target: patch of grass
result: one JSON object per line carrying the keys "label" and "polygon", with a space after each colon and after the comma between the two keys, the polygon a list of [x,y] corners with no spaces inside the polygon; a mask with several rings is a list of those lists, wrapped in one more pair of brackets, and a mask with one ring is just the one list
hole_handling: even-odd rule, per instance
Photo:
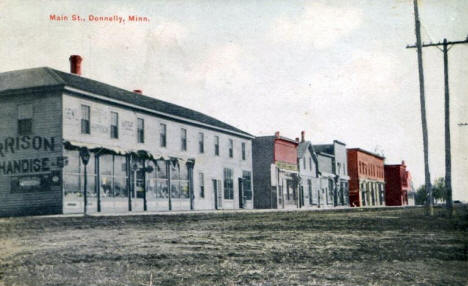
{"label": "patch of grass", "polygon": [[31,217],[0,219],[0,285],[150,285],[151,278],[153,285],[465,285],[468,281],[468,210],[461,206],[454,217],[449,218],[438,208],[434,217],[424,216],[422,208],[336,211],[250,212],[171,215],[113,216],[105,217]]}

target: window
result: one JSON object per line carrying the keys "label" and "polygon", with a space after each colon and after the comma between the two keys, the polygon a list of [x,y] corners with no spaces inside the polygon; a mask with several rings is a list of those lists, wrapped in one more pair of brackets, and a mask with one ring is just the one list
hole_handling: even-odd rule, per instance
{"label": "window", "polygon": [[214,140],[215,138],[214,150],[215,156],[219,156],[219,136],[215,136]]}
{"label": "window", "polygon": [[243,184],[243,188],[245,200],[252,200],[252,196],[251,181],[251,172],[247,171],[243,171],[243,181],[242,179]]}
{"label": "window", "polygon": [[161,123],[160,126],[160,147],[166,147],[166,138],[167,128],[166,124]]}
{"label": "window", "polygon": [[201,171],[199,174],[200,193],[200,198],[204,198],[205,196],[205,190],[204,179],[204,175]]}
{"label": "window", "polygon": [[309,169],[312,170],[312,157],[309,157]]}
{"label": "window", "polygon": [[138,143],[144,143],[144,119],[138,118],[137,121],[137,137]]}
{"label": "window", "polygon": [[187,130],[185,128],[181,128],[181,149],[182,151],[186,151],[187,149]]}
{"label": "window", "polygon": [[186,199],[190,198],[189,186],[188,173],[188,167],[184,164],[177,164],[179,163],[173,164],[171,161],[170,166],[170,180],[171,178],[170,185],[171,185],[170,190],[170,197],[176,199]]}
{"label": "window", "polygon": [[340,174],[341,172],[341,163],[338,162],[337,165],[337,174]]}
{"label": "window", "polygon": [[229,157],[232,158],[233,158],[233,140],[231,139],[229,139]]}
{"label": "window", "polygon": [[303,166],[304,170],[305,170],[307,166],[306,165],[306,158],[304,155],[303,160]]}
{"label": "window", "polygon": [[201,132],[200,131],[198,138],[199,136],[198,140],[199,144],[199,153],[204,153],[204,134]]}
{"label": "window", "polygon": [[224,199],[229,200],[233,200],[234,196],[233,189],[233,173],[232,169],[228,168],[224,168]]}
{"label": "window", "polygon": [[32,133],[32,124],[33,112],[33,108],[32,104],[25,104],[23,105],[19,105],[18,108],[18,134],[21,135],[26,135]]}
{"label": "window", "polygon": [[111,138],[118,138],[119,134],[118,133],[118,113],[114,112],[111,112]]}
{"label": "window", "polygon": [[90,106],[85,105],[81,105],[81,133],[84,134],[90,134]]}
{"label": "window", "polygon": [[242,143],[242,160],[245,160],[246,158],[246,145],[243,141]]}

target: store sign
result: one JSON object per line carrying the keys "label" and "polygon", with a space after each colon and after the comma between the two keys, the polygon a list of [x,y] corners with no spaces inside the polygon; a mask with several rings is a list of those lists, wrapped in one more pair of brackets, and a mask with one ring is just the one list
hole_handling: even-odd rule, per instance
{"label": "store sign", "polygon": [[16,137],[8,137],[0,139],[0,176],[9,177],[10,187],[10,193],[24,193],[53,191],[61,188],[62,182],[61,170],[67,163],[67,157],[49,155],[60,150],[54,137],[35,136],[20,136]]}
{"label": "store sign", "polygon": [[42,174],[27,175],[15,176],[11,176],[11,193],[22,193],[39,192],[50,191],[54,187],[60,187],[62,182],[61,181],[61,171],[51,171],[53,172]]}
{"label": "store sign", "polygon": [[42,151],[51,152],[55,151],[55,138],[50,136],[50,138],[39,136],[22,136],[18,137],[7,137],[3,140],[0,140],[0,157],[4,157],[8,154],[14,154],[20,152],[18,151],[27,150]]}
{"label": "store sign", "polygon": [[280,161],[277,161],[276,164],[276,166],[280,169],[293,171],[297,171],[298,169],[296,164],[292,164]]}
{"label": "store sign", "polygon": [[0,175],[9,175],[28,174],[32,173],[47,172],[52,170],[50,169],[63,168],[67,163],[67,157],[58,156],[50,158],[49,157],[30,159],[13,160],[5,161],[0,161]]}

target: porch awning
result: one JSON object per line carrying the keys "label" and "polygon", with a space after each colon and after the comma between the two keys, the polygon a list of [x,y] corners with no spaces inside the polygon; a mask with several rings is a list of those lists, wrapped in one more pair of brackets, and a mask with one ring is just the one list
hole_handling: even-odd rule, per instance
{"label": "porch awning", "polygon": [[115,146],[107,146],[100,144],[89,143],[71,140],[64,140],[63,143],[64,148],[68,150],[79,150],[82,148],[87,148],[91,152],[97,155],[113,154],[116,155],[133,155],[139,158],[150,160],[176,160],[179,164],[184,163],[194,163],[196,159],[190,158],[183,158],[179,156],[169,156],[154,152],[149,152],[151,151],[141,149],[137,150],[133,149],[125,149]]}

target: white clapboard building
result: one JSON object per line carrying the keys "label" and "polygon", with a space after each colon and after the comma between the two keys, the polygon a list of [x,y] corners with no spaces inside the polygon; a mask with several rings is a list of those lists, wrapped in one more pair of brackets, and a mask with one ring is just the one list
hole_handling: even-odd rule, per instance
{"label": "white clapboard building", "polygon": [[139,90],[129,91],[81,76],[81,56],[70,56],[71,74],[46,67],[28,69],[0,73],[0,215],[49,214],[63,213],[102,212],[113,213],[133,211],[195,210],[252,208],[252,135],[202,113],[144,95]]}

